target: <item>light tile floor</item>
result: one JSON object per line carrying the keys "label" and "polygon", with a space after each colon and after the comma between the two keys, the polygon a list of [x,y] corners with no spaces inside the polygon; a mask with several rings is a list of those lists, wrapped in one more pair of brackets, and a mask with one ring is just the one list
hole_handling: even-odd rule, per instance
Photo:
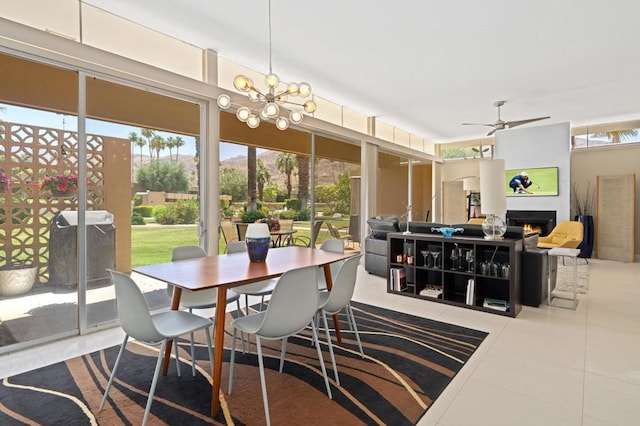
{"label": "light tile floor", "polygon": [[[516,319],[478,312],[386,293],[386,280],[367,273],[360,267],[354,300],[489,332],[486,340],[418,423],[422,426],[515,425],[640,425],[640,263],[630,264],[609,261],[591,260],[589,294],[579,295],[580,303],[576,311],[542,305],[538,308],[525,307]],[[3,356],[0,363],[0,377],[15,374],[121,342],[122,334],[118,328],[82,337],[77,337]]]}

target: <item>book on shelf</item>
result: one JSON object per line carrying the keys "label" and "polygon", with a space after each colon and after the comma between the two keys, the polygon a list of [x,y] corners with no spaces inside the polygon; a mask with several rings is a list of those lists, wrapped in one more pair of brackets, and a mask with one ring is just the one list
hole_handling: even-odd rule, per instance
{"label": "book on shelf", "polygon": [[507,301],[499,299],[489,298],[485,298],[484,300],[483,307],[501,311],[507,311],[510,307],[510,303]]}
{"label": "book on shelf", "polygon": [[404,268],[390,268],[390,287],[392,291],[405,291],[407,288],[406,277],[406,273]]}
{"label": "book on shelf", "polygon": [[442,287],[440,286],[428,285],[424,288],[426,289],[421,290],[419,294],[422,296],[424,296],[432,298],[442,298]]}
{"label": "book on shelf", "polygon": [[474,305],[475,303],[475,281],[472,277],[471,279],[469,279],[467,283],[466,296],[466,304],[469,305]]}

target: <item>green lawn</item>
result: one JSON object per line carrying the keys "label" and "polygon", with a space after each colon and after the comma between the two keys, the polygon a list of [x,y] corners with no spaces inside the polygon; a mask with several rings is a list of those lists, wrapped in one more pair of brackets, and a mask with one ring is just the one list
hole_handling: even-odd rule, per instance
{"label": "green lawn", "polygon": [[132,267],[167,262],[171,260],[171,254],[173,247],[184,245],[198,245],[198,238],[196,226],[140,226],[132,226]]}
{"label": "green lawn", "polygon": [[[195,224],[192,226],[174,226],[170,225],[158,226],[138,225],[140,226],[132,226],[132,267],[167,262],[171,260],[171,252],[174,247],[184,245],[198,245],[198,238]],[[310,237],[310,222],[297,222],[293,225],[297,232],[295,234],[296,237],[303,236]],[[319,244],[329,237],[326,225],[323,225],[316,243]],[[332,221],[337,227],[348,226],[348,220],[344,221]],[[224,253],[226,246],[223,237],[220,240],[220,252]]]}

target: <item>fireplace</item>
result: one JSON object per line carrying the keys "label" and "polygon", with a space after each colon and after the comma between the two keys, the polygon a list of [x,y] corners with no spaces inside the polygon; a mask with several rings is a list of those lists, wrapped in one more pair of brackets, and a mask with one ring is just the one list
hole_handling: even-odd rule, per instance
{"label": "fireplace", "polygon": [[552,231],[556,224],[556,211],[528,210],[507,210],[506,217],[507,225],[512,226],[523,226],[525,234],[537,233],[541,236],[546,236]]}

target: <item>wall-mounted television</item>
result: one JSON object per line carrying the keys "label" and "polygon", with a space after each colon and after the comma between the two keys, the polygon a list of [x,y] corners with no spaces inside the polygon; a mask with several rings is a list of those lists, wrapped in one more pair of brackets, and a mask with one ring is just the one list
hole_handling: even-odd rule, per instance
{"label": "wall-mounted television", "polygon": [[506,196],[520,197],[541,196],[558,196],[558,167],[542,167],[540,168],[526,168],[505,170],[505,184]]}

